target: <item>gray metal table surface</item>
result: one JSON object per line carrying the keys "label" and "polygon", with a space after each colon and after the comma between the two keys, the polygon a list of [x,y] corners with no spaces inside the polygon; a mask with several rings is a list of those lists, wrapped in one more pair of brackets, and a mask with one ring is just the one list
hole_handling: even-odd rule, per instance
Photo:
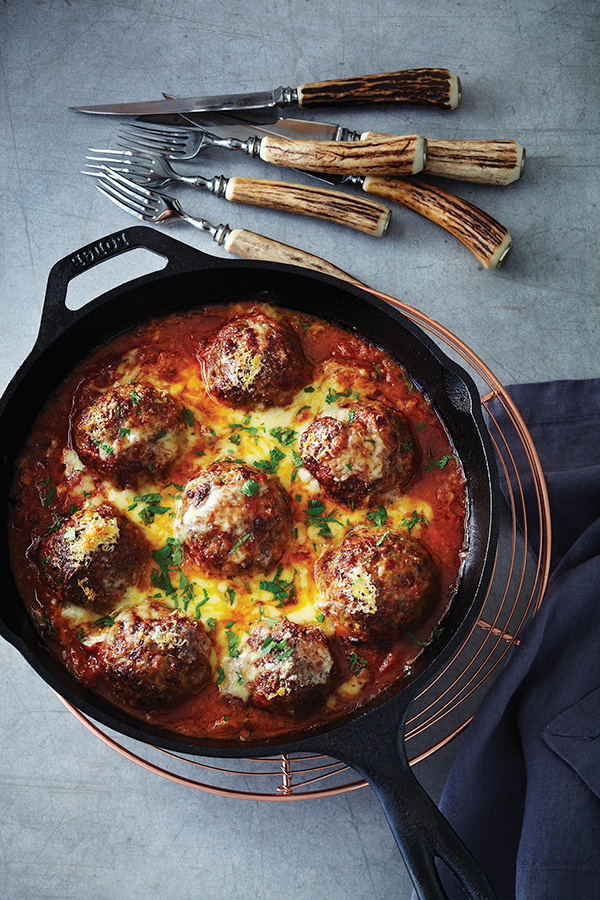
{"label": "gray metal table surface", "polygon": [[[368,284],[423,311],[465,341],[503,383],[600,376],[598,246],[598,13],[594,0],[548,3],[537,0],[496,0],[484,6],[475,1],[346,0],[334,4],[319,0],[242,0],[228,4],[207,0],[5,0],[0,10],[2,37],[0,164],[2,198],[0,384],[3,390],[35,341],[48,271],[57,259],[135,221],[108,202],[80,172],[87,148],[114,145],[117,121],[68,112],[69,105],[159,98],[162,90],[177,96],[262,89],[339,77],[424,66],[447,67],[462,79],[463,103],[453,112],[412,108],[325,110],[312,116],[362,132],[419,133],[431,138],[515,138],[527,148],[524,178],[505,188],[446,181],[442,186],[486,210],[509,229],[515,244],[512,255],[501,270],[487,272],[456,239],[415,213],[395,205],[388,233],[382,240],[304,217],[235,205],[175,188],[190,212],[253,230],[323,257]],[[0,880],[5,900],[95,900],[120,897],[236,898],[409,898],[411,885],[378,802],[368,787],[335,797],[288,803],[266,803],[202,794],[163,780],[115,754],[79,724],[11,646],[0,642]],[[124,258],[76,279],[68,301],[77,306],[149,264]],[[241,155],[215,150],[194,161],[197,172],[299,180]],[[417,776],[437,800],[456,749],[456,741],[417,766]],[[180,223],[168,233],[210,254],[225,255],[207,237]]]}

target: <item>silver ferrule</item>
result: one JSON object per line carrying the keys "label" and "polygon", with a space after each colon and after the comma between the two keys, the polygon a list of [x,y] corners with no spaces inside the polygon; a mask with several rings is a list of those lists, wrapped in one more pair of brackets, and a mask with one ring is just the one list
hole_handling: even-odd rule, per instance
{"label": "silver ferrule", "polygon": [[229,226],[224,224],[219,224],[218,226],[214,227],[211,232],[213,240],[218,246],[221,246],[230,234],[231,230]]}
{"label": "silver ferrule", "polygon": [[202,183],[210,192],[218,197],[225,197],[225,195],[229,179],[222,175],[215,176],[211,179],[202,179]]}
{"label": "silver ferrule", "polygon": [[357,141],[361,139],[361,133],[355,132],[348,129],[340,126],[336,138],[337,141]]}
{"label": "silver ferrule", "polygon": [[297,105],[298,103],[298,93],[297,88],[287,87],[280,86],[274,90],[274,101],[276,106],[283,107]]}

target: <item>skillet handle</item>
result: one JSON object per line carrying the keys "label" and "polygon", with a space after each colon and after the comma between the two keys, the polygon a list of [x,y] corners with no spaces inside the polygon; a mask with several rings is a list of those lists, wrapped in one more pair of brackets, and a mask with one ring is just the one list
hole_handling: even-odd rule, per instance
{"label": "skillet handle", "polygon": [[395,728],[394,713],[387,703],[383,708],[375,709],[366,729],[360,719],[344,727],[345,737],[340,746],[340,733],[331,732],[329,748],[320,742],[319,746],[335,758],[342,759],[367,780],[377,795],[413,882],[418,900],[448,900],[435,862],[436,858],[442,860],[454,875],[469,900],[497,900],[497,896],[491,884],[467,848],[413,774],[406,755],[404,744],[404,718]]}
{"label": "skillet handle", "polygon": [[112,258],[134,249],[146,249],[168,260],[167,266],[158,273],[153,273],[134,280],[130,284],[138,284],[181,270],[191,266],[208,268],[215,258],[158,231],[144,226],[134,226],[106,236],[70,254],[55,264],[49,274],[37,342],[38,345],[46,346],[87,313],[90,307],[103,304],[110,294],[105,294],[78,310],[70,310],[66,305],[68,283],[78,275]]}

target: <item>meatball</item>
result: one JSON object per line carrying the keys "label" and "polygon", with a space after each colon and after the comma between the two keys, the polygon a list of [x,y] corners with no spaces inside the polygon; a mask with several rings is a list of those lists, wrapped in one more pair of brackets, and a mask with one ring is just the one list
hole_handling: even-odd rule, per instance
{"label": "meatball", "polygon": [[332,499],[347,506],[360,506],[369,495],[386,491],[395,486],[402,491],[414,476],[419,459],[410,426],[403,414],[375,401],[343,404],[326,415],[319,416],[300,436],[299,451],[304,467],[310,472]]}
{"label": "meatball", "polygon": [[206,468],[185,486],[174,523],[174,533],[181,543],[185,554],[201,567],[205,566],[225,576],[234,576],[252,568],[267,572],[280,560],[288,546],[292,532],[292,514],[288,497],[277,478],[245,464],[227,461],[214,463]]}
{"label": "meatball", "polygon": [[321,629],[315,626],[302,625],[286,620],[277,625],[269,627],[263,622],[257,623],[253,628],[236,661],[236,668],[243,678],[250,695],[250,701],[255,706],[292,716],[300,715],[321,702],[332,688],[335,675],[335,667],[326,636]]}
{"label": "meatball", "polygon": [[260,313],[234,319],[218,331],[208,345],[202,356],[204,378],[207,389],[214,398],[232,407],[251,408],[268,408],[274,406],[285,406],[306,382],[309,376],[309,368],[297,337],[293,331],[279,321]]}
{"label": "meatball", "polygon": [[212,646],[201,622],[190,618],[180,611],[157,618],[142,618],[133,610],[126,613],[114,628],[111,636],[104,644],[104,673],[108,684],[117,696],[132,707],[150,708],[175,702],[198,691],[209,679],[211,672],[210,657]]}
{"label": "meatball", "polygon": [[315,578],[321,596],[316,604],[332,619],[339,636],[362,641],[395,640],[420,623],[435,604],[438,594],[438,574],[435,564],[426,548],[407,535],[379,529],[370,529],[349,534],[339,546],[326,550],[315,563]]}
{"label": "meatball", "polygon": [[121,598],[127,588],[138,583],[148,552],[144,538],[135,526],[108,504],[103,504],[96,508],[90,507],[77,512],[43,540],[40,549],[43,571],[49,583],[60,595],[62,602],[90,608],[99,613],[110,611]]}
{"label": "meatball", "polygon": [[184,446],[187,427],[180,409],[167,393],[144,384],[129,384],[115,387],[99,397],[83,410],[75,424],[74,433],[75,446],[81,459],[93,468],[115,479],[120,487],[135,486],[151,474],[161,476],[178,457]]}

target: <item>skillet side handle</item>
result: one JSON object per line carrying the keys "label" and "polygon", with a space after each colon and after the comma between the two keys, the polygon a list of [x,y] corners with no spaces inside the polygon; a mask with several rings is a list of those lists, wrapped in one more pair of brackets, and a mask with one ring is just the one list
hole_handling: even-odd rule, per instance
{"label": "skillet side handle", "polygon": [[377,794],[413,882],[418,900],[448,900],[435,861],[437,857],[447,865],[470,900],[497,900],[496,893],[470,852],[423,788],[411,770],[404,747],[404,716],[397,722],[393,709],[375,709],[367,730],[359,720],[345,727],[346,735],[342,745],[333,743],[327,752],[336,758],[340,758],[366,779]]}
{"label": "skillet side handle", "polygon": [[[47,345],[85,314],[90,304],[78,310],[70,310],[66,305],[68,283],[78,275],[109,259],[135,249],[146,249],[167,259],[167,265],[161,272],[175,271],[183,264],[192,264],[206,268],[214,258],[155,230],[144,226],[134,226],[103,237],[60,260],[53,266],[49,274],[38,336],[38,344]],[[152,280],[154,273],[135,281]]]}

